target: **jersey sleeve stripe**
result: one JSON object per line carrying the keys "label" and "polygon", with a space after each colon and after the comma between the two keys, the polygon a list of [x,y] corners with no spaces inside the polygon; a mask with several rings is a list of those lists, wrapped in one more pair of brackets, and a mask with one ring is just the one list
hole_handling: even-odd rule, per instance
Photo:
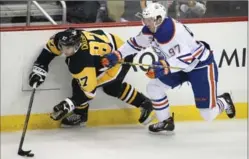
{"label": "jersey sleeve stripe", "polygon": [[62,53],[57,50],[53,48],[50,48],[48,44],[46,44],[44,48],[46,50],[53,54],[58,56],[61,55],[61,54]]}
{"label": "jersey sleeve stripe", "polygon": [[141,49],[137,47],[135,47],[131,42],[130,44],[130,40],[127,40],[127,42],[129,45],[130,46],[134,49],[138,51],[141,51]]}
{"label": "jersey sleeve stripe", "polygon": [[110,42],[113,47],[112,46],[112,51],[117,50],[117,46],[115,42],[115,39],[113,35],[104,31],[103,31],[105,35],[106,35]]}
{"label": "jersey sleeve stripe", "polygon": [[92,92],[88,92],[84,91],[85,95],[90,99],[94,98],[96,95],[96,90],[95,88]]}
{"label": "jersey sleeve stripe", "polygon": [[98,74],[97,81],[97,85],[98,87],[102,86],[107,83],[112,81],[115,80],[121,71],[122,69],[122,65],[120,64],[118,64],[113,67],[104,72],[99,75]]}
{"label": "jersey sleeve stripe", "polygon": [[194,57],[200,60],[201,59],[203,55],[206,50],[206,48],[204,48],[202,52],[198,55],[199,56]]}
{"label": "jersey sleeve stripe", "polygon": [[110,36],[111,34],[111,39],[114,47],[112,51],[119,49],[117,47],[116,41],[113,35],[111,33]]}
{"label": "jersey sleeve stripe", "polygon": [[189,55],[189,56],[182,57],[181,60],[185,61],[186,62],[190,62],[194,59],[197,58],[195,59],[199,59],[202,55],[205,50],[205,47],[200,47],[199,49],[194,52],[194,53]]}
{"label": "jersey sleeve stripe", "polygon": [[131,43],[136,47],[142,49],[143,47],[137,44],[136,40],[134,39],[136,38],[130,38]]}
{"label": "jersey sleeve stripe", "polygon": [[61,55],[61,51],[59,50],[58,49],[55,44],[54,39],[50,39],[47,43],[45,49],[46,49],[50,52],[56,55]]}

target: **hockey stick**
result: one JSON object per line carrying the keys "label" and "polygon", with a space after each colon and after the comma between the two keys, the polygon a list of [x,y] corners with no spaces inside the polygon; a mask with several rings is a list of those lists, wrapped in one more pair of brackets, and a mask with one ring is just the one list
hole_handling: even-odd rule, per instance
{"label": "hockey stick", "polygon": [[127,65],[136,66],[147,66],[153,68],[159,67],[162,68],[168,68],[175,69],[179,70],[183,68],[178,67],[166,66],[159,65],[147,64],[139,63],[125,62],[120,62],[118,63]]}
{"label": "hockey stick", "polygon": [[18,155],[22,156],[33,157],[34,155],[35,154],[31,153],[31,150],[26,151],[25,152],[22,148],[26,132],[30,116],[32,106],[33,102],[36,89],[37,83],[34,83],[32,93],[30,99],[28,110],[26,116],[25,123],[24,121],[24,126],[20,142],[19,144]]}
{"label": "hockey stick", "polygon": [[[136,66],[147,66],[153,68],[159,67],[162,68],[167,68],[180,70],[183,68],[178,67],[168,66],[164,67],[166,66],[158,65],[148,64],[140,63],[126,62],[119,62],[119,64],[127,65]],[[105,68],[102,68],[98,71],[104,71],[110,68],[106,67],[103,67]]]}

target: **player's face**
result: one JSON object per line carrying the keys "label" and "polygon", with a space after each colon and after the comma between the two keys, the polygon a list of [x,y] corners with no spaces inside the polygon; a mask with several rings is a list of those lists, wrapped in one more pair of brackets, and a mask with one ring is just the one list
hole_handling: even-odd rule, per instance
{"label": "player's face", "polygon": [[64,56],[68,56],[66,57],[71,56],[75,53],[74,46],[63,46],[62,44],[61,48],[61,52],[64,54],[66,55]]}
{"label": "player's face", "polygon": [[155,24],[155,20],[152,18],[143,18],[142,20],[143,24],[149,28],[151,32],[153,32],[154,33],[156,29]]}

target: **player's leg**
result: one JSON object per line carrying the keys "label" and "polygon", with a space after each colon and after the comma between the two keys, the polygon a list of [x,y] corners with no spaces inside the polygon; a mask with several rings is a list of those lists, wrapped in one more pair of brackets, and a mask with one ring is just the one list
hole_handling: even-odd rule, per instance
{"label": "player's leg", "polygon": [[[81,125],[79,126],[85,126],[86,123],[88,119],[88,114],[89,104],[88,102],[84,100],[81,105],[75,107],[75,109],[65,117],[61,120],[61,127],[68,127]],[[73,79],[71,85],[72,85],[72,89],[73,95],[75,98],[80,99],[78,100],[84,99],[85,95],[80,88],[79,85],[75,79]]]}
{"label": "player's leg", "polygon": [[149,116],[152,111],[152,104],[150,100],[144,95],[131,85],[125,82],[122,83],[122,81],[118,80],[108,85],[103,86],[103,89],[105,93],[109,95],[117,98],[129,104],[138,108],[141,108],[141,113],[139,118],[139,122],[144,124],[148,122],[147,120]]}
{"label": "player's leg", "polygon": [[150,81],[147,86],[147,92],[149,96],[152,101],[153,107],[156,114],[157,118],[160,122],[153,124],[149,126],[149,130],[153,132],[166,131],[173,131],[175,127],[174,122],[174,116],[170,116],[170,110],[168,98],[166,93],[164,92],[168,90],[168,89],[172,89],[177,86],[178,86],[187,80],[186,75],[184,72],[180,72],[176,73],[170,74],[160,78],[161,79],[155,79]]}
{"label": "player's leg", "polygon": [[189,73],[189,79],[191,83],[192,87],[194,93],[196,106],[200,111],[201,116],[207,121],[211,121],[213,120],[220,114],[225,110],[228,116],[231,118],[235,116],[235,108],[232,100],[229,93],[226,93],[220,96],[217,96],[217,89],[218,73],[218,69],[215,61],[208,66],[207,67],[195,70],[194,71]]}
{"label": "player's leg", "polygon": [[[139,120],[140,123],[146,123],[149,116],[152,110],[152,104],[150,100],[144,95],[140,92],[134,87],[128,83],[124,82],[123,81],[131,66],[127,65],[123,65],[121,70],[118,75],[116,79],[110,83],[103,86],[103,89],[105,93],[111,96],[116,97],[125,102],[138,108],[141,108],[141,114]],[[127,56],[125,59],[126,62],[132,62],[133,60],[133,55],[129,55],[131,56]],[[111,69],[107,71],[112,71]]]}

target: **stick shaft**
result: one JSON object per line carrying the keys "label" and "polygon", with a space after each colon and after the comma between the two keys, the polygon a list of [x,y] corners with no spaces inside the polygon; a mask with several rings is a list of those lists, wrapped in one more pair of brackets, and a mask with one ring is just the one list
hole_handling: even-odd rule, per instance
{"label": "stick shaft", "polygon": [[157,65],[147,64],[139,63],[125,62],[120,62],[120,64],[124,64],[134,66],[146,66],[154,68],[153,67],[170,68],[173,69],[178,69],[179,70],[183,68],[178,67],[173,67],[171,66],[165,67],[161,65]]}
{"label": "stick shaft", "polygon": [[21,138],[19,145],[19,147],[18,151],[20,151],[22,148],[26,133],[26,131],[27,129],[30,116],[33,103],[35,93],[36,89],[36,82],[33,87],[32,93],[30,99],[28,110],[26,116],[25,123],[24,121],[24,126]]}

